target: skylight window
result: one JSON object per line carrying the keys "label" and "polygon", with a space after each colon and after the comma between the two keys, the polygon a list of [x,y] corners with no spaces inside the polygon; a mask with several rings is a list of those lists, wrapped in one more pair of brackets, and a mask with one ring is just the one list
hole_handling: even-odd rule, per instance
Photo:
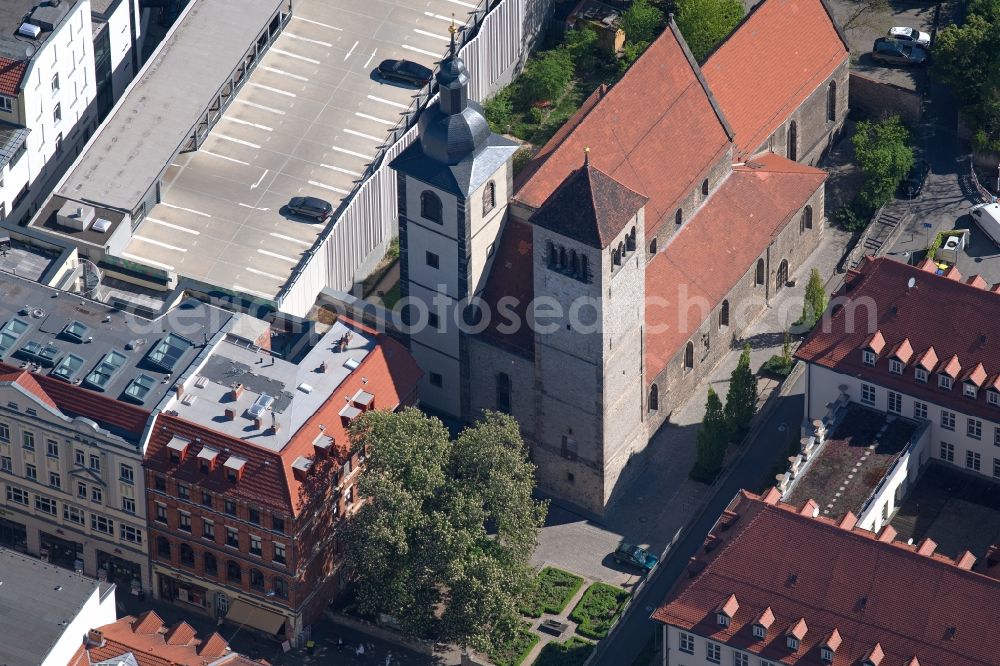
{"label": "skylight window", "polygon": [[29,341],[19,350],[18,354],[27,359],[38,363],[46,367],[52,367],[60,354],[60,350],[56,347],[52,345],[43,345],[35,341]]}
{"label": "skylight window", "polygon": [[140,374],[129,383],[124,392],[125,399],[140,404],[144,401],[146,397],[156,384],[156,380],[148,375],[144,374]]}
{"label": "skylight window", "polygon": [[74,354],[67,354],[51,372],[52,376],[56,377],[68,382],[73,382],[79,372],[85,363],[83,358]]}
{"label": "skylight window", "polygon": [[88,387],[103,391],[120,370],[127,360],[125,355],[116,351],[112,351],[105,355],[98,365],[88,374],[84,382]]}
{"label": "skylight window", "polygon": [[173,333],[169,333],[151,350],[147,356],[147,360],[157,368],[165,372],[172,373],[180,359],[186,351],[194,346],[193,342]]}
{"label": "skylight window", "polygon": [[80,343],[87,339],[90,330],[88,326],[78,321],[74,320],[66,325],[61,334],[66,338],[74,342]]}
{"label": "skylight window", "polygon": [[22,320],[14,318],[12,319],[0,329],[0,355],[6,354],[16,343],[23,333],[27,331],[29,327],[28,323]]}

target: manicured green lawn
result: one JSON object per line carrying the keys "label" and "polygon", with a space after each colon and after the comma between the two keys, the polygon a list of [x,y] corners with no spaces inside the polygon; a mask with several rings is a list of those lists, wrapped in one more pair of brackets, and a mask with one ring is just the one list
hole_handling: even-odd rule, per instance
{"label": "manicured green lawn", "polygon": [[488,655],[491,661],[497,666],[520,666],[529,652],[539,640],[538,635],[532,631],[529,624],[525,623],[515,639],[495,653],[491,653]]}
{"label": "manicured green lawn", "polygon": [[579,589],[583,582],[582,578],[568,572],[552,567],[546,567],[538,574],[538,588],[536,594],[532,598],[527,600],[521,610],[524,615],[535,618],[540,617],[543,613],[558,614],[562,612],[569,601]]}
{"label": "manicured green lawn", "polygon": [[534,666],[581,666],[594,650],[594,644],[577,637],[572,637],[563,643],[552,642],[545,645],[535,662]]}
{"label": "manicured green lawn", "polygon": [[578,623],[577,633],[589,638],[599,640],[604,638],[620,615],[624,604],[630,597],[631,593],[616,587],[602,583],[594,583],[588,588],[570,616],[571,620]]}

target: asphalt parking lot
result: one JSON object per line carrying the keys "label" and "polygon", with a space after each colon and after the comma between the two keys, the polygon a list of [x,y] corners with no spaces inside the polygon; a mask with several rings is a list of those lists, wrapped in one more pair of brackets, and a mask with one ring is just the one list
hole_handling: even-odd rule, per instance
{"label": "asphalt parking lot", "polygon": [[280,290],[303,254],[320,234],[322,225],[286,213],[283,208],[292,196],[316,196],[336,205],[347,195],[415,94],[414,89],[383,82],[371,73],[383,58],[406,58],[431,67],[445,53],[452,13],[460,24],[475,6],[473,0],[302,0],[294,5],[294,16],[198,151],[180,155],[171,165],[161,187],[162,202],[150,211],[123,256],[183,275],[258,296],[272,297]]}

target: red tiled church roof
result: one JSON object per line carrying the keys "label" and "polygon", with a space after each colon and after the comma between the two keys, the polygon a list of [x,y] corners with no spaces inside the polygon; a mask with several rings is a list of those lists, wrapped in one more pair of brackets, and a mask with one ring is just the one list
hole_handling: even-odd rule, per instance
{"label": "red tiled church roof", "polygon": [[[332,394],[319,410],[304,423],[278,453],[176,416],[161,413],[157,418],[145,456],[144,466],[200,488],[236,499],[261,505],[296,516],[306,503],[300,495],[303,483],[294,475],[291,465],[300,456],[311,457],[316,453],[313,444],[319,435],[331,436],[335,447],[334,454],[344,461],[349,450],[348,434],[339,414],[346,401],[361,389],[375,396],[374,408],[392,410],[401,405],[412,404],[416,401],[416,388],[422,372],[406,349],[393,339],[382,335],[374,348]],[[179,463],[171,463],[165,449],[175,435],[190,442],[185,459]],[[231,455],[247,460],[241,481],[233,483],[227,480],[223,465]],[[201,471],[197,455],[206,446],[221,452],[216,461],[215,471],[206,474]],[[350,326],[363,329],[360,325],[341,319]]]}
{"label": "red tiled church roof", "polygon": [[[962,369],[972,370],[970,376],[989,386],[1000,373],[1000,347],[996,323],[1000,317],[1000,294],[934,274],[886,258],[866,259],[857,270],[849,273],[844,287],[834,299],[844,306],[828,314],[829,326],[817,326],[795,353],[798,358],[847,374],[866,378],[883,386],[967,413],[977,413],[996,420],[997,409],[986,404],[985,396],[965,397],[961,385],[943,391],[933,376],[926,384],[915,381],[912,366],[920,365],[929,372],[944,372],[957,379],[961,377]],[[890,349],[907,338],[915,353],[901,375],[891,374],[883,355],[879,357],[874,368],[864,365],[861,351],[874,328],[880,331]]]}
{"label": "red tiled church roof", "polygon": [[[681,576],[661,607],[652,614],[654,619],[782,664],[821,664],[819,649],[824,645],[834,649],[834,666],[854,666],[867,657],[881,657],[881,666],[910,664],[915,656],[920,663],[938,666],[996,665],[1000,638],[993,625],[1000,610],[1000,581],[973,572],[946,557],[919,555],[916,547],[877,538],[874,533],[804,514],[795,507],[775,503],[774,494],[765,500],[745,491],[738,494],[710,536],[714,546],[707,554],[700,551],[688,575]],[[732,594],[739,600],[739,608],[727,627],[719,625],[714,608]],[[763,640],[754,638],[751,626],[764,608],[770,608],[777,619]],[[797,651],[786,647],[786,628],[799,627],[803,640]]]}
{"label": "red tiled church roof", "polygon": [[28,63],[24,61],[11,60],[0,56],[0,94],[9,97],[18,97],[21,83],[27,70]]}
{"label": "red tiled church roof", "polygon": [[672,217],[679,201],[696,189],[709,170],[729,149],[729,131],[714,105],[697,69],[675,27],[671,25],[649,48],[618,82],[584,114],[580,114],[568,130],[553,137],[523,177],[519,178],[515,200],[538,209],[582,162],[585,148],[590,148],[590,160],[593,165],[629,189],[649,197],[645,215],[647,236],[665,220]]}
{"label": "red tiled church roof", "polygon": [[755,7],[740,26],[713,52],[701,68],[734,134],[737,156],[741,159],[755,152],[780,125],[848,58],[849,49],[823,0],[764,0]]}
{"label": "red tiled church roof", "polygon": [[[656,377],[687,341],[709,313],[724,297],[789,220],[822,185],[826,177],[823,171],[793,162],[773,153],[754,158],[760,168],[738,167],[698,212],[646,267],[647,377]],[[686,302],[692,306],[684,310],[680,304]]]}
{"label": "red tiled church roof", "polygon": [[[531,225],[509,217],[506,225],[502,232],[488,280],[481,297],[492,315],[488,325],[481,335],[500,347],[522,354],[532,354],[534,350],[534,334],[528,323],[528,304],[532,301],[534,293],[533,235]],[[509,304],[510,314],[500,307],[503,302]],[[509,322],[516,316],[520,325],[514,326]]]}

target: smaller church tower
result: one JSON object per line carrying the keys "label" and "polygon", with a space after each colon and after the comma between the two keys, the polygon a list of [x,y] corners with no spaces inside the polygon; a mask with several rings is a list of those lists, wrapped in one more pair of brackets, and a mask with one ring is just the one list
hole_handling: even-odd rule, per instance
{"label": "smaller church tower", "polygon": [[480,105],[468,98],[470,75],[455,45],[455,29],[452,25],[450,50],[436,74],[438,98],[423,111],[418,124],[418,138],[390,164],[397,174],[403,317],[410,329],[410,350],[425,373],[420,389],[422,405],[459,419],[468,412],[469,392],[467,339],[460,329],[469,304],[483,290],[491,265],[496,242],[502,230],[512,186],[511,158],[518,148],[517,144],[491,132]]}

